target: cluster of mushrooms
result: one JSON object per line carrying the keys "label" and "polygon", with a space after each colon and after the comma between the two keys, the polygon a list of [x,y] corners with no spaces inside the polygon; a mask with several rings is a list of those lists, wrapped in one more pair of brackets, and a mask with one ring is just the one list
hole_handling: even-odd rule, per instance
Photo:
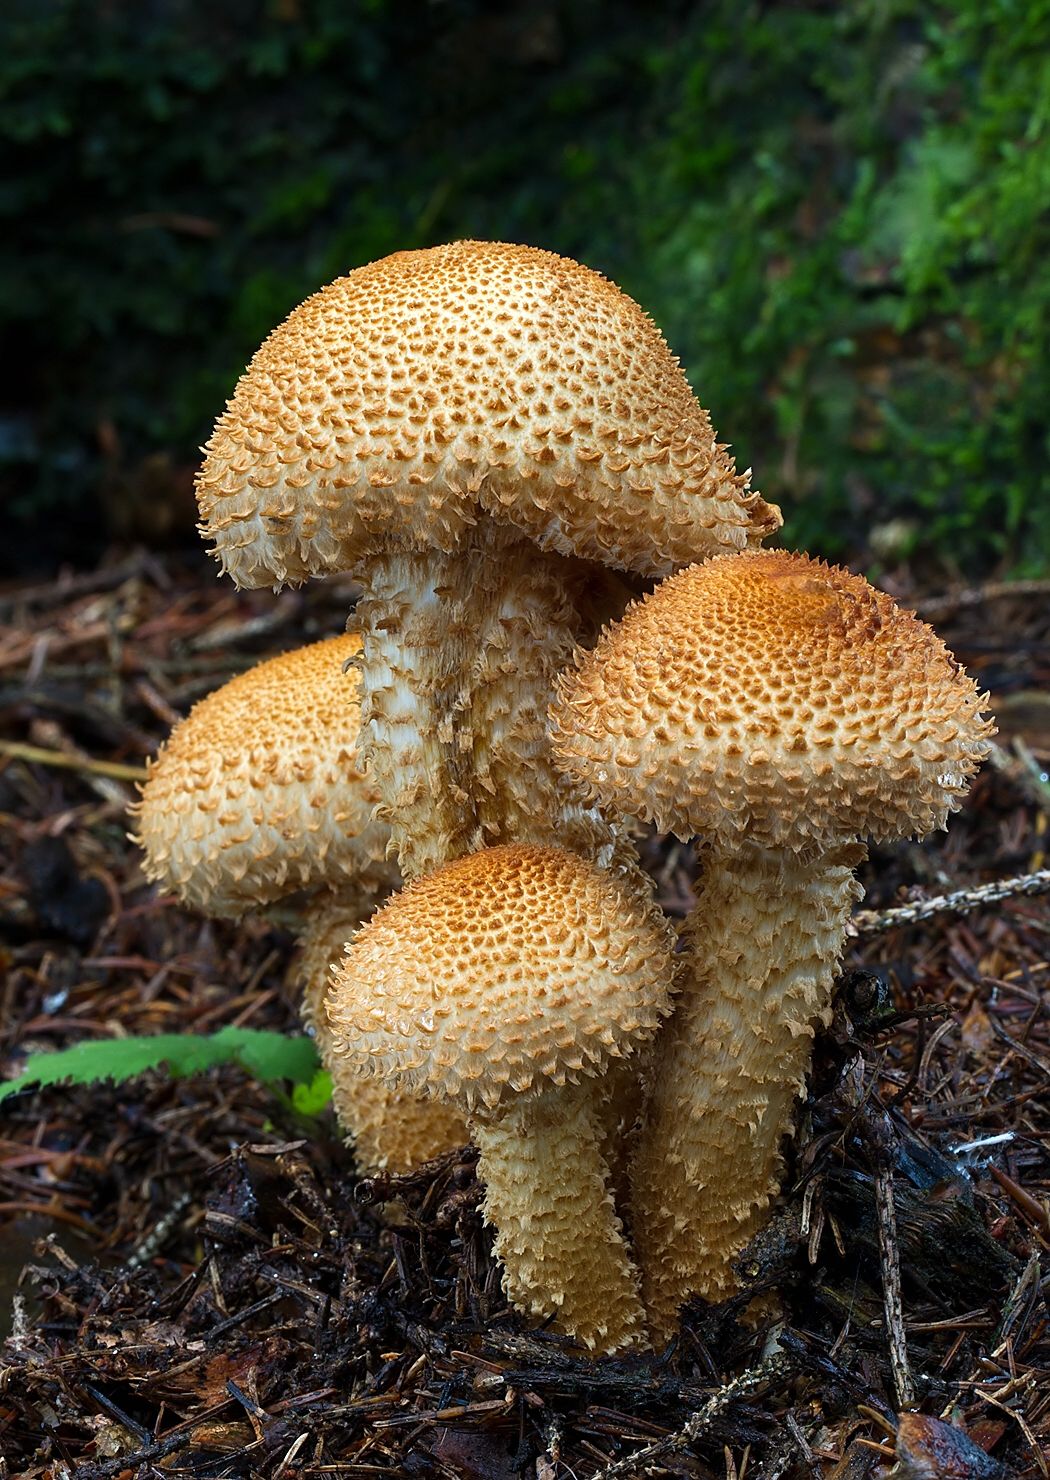
{"label": "cluster of mushrooms", "polygon": [[[473,1139],[508,1298],[589,1347],[608,1352],[668,1339],[687,1297],[721,1298],[734,1288],[733,1260],[767,1218],[816,1029],[826,1022],[866,841],[921,836],[944,825],[990,746],[983,698],[932,630],[858,576],[799,554],[758,548],[782,520],[738,472],[653,322],[608,280],[574,262],[522,245],[466,242],[388,257],[341,278],[299,306],[260,348],[215,427],[197,483],[203,533],[238,586],[280,585],[350,570],[362,587],[348,633],[263,663],[206,698],[176,730],[153,767],[137,813],[149,873],[189,903],[216,916],[274,907],[299,924],[304,1008],[333,1077],[335,1106],[363,1169],[405,1167]],[[698,898],[679,942],[635,856],[639,821],[699,844]]]}

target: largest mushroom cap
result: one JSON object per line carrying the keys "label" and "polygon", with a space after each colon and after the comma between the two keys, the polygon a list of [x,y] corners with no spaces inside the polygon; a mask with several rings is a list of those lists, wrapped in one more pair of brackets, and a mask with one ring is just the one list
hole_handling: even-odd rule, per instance
{"label": "largest mushroom cap", "polygon": [[892,839],[942,828],[988,750],[992,725],[981,717],[982,696],[931,628],[858,576],[796,553],[757,551],[718,558],[682,571],[632,608],[562,680],[552,709],[553,747],[559,762],[607,805],[684,837],[700,835],[720,850],[736,851],[747,839],[766,847],[826,848],[853,838]]}
{"label": "largest mushroom cap", "polygon": [[524,246],[469,241],[391,256],[354,271],[307,299],[261,346],[215,428],[197,484],[203,528],[225,570],[242,586],[301,581],[309,575],[353,567],[379,538],[449,550],[483,511],[549,549],[656,576],[717,548],[750,546],[780,526],[779,510],[748,490],[748,474],[738,475],[659,331],[637,305],[598,273],[546,251]]}
{"label": "largest mushroom cap", "polygon": [[652,1037],[669,1008],[674,965],[671,929],[655,905],[585,860],[561,849],[506,844],[459,859],[414,882],[378,911],[354,939],[334,973],[327,1008],[339,1051],[341,1039],[358,1063],[395,1076],[405,1087],[472,1108],[505,1104],[521,1093],[604,1071],[607,1064]]}
{"label": "largest mushroom cap", "polygon": [[183,901],[213,915],[240,915],[305,888],[338,887],[340,880],[364,874],[392,883],[394,869],[383,865],[389,832],[371,817],[378,792],[356,758],[359,676],[343,666],[361,650],[358,636],[343,635],[298,649],[259,664],[204,698],[176,728],[153,762],[136,813],[146,875],[174,891]]}

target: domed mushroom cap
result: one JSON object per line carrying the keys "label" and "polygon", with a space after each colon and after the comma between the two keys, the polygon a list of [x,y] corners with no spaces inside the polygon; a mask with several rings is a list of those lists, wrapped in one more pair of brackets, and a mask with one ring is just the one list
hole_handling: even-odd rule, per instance
{"label": "domed mushroom cap", "polygon": [[326,1005],[337,1048],[374,1073],[395,1075],[405,1086],[467,1107],[495,1106],[519,1093],[602,1072],[606,1064],[650,1038],[669,1009],[674,967],[672,928],[657,908],[576,855],[559,849],[507,844],[455,860],[413,883],[390,901],[360,930],[335,968]]}
{"label": "domed mushroom cap", "polygon": [[855,838],[888,839],[926,833],[944,824],[988,750],[993,727],[979,712],[984,699],[931,628],[858,576],[799,554],[771,551],[720,557],[680,572],[635,606],[561,680],[551,713],[555,756],[600,801],[684,837],[699,835],[722,849],[736,849],[747,839],[768,847],[826,847]]}
{"label": "domed mushroom cap", "polygon": [[361,648],[358,636],[344,635],[310,645],[259,664],[202,699],[174,731],[153,762],[137,808],[138,842],[146,852],[144,872],[193,906],[213,915],[240,915],[301,889],[337,883],[384,859],[388,831],[370,817],[377,795],[369,777],[361,772],[355,749],[360,721],[357,674],[342,667]]}
{"label": "domed mushroom cap", "polygon": [[702,553],[754,544],[781,524],[779,511],[748,490],[748,474],[738,475],[657,328],[635,303],[599,274],[547,251],[515,245],[469,241],[391,256],[349,273],[305,301],[260,347],[214,430],[197,484],[203,528],[225,570],[243,587],[279,583],[352,566],[382,537],[449,550],[483,510],[549,549],[651,574],[665,573]]}

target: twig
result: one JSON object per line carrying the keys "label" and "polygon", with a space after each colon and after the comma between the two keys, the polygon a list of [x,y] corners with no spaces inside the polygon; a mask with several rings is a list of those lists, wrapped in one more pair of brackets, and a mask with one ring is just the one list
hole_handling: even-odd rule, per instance
{"label": "twig", "polygon": [[125,1263],[126,1269],[135,1270],[150,1262],[158,1253],[176,1226],[182,1214],[191,1201],[191,1195],[187,1192],[183,1192],[176,1198],[174,1203],[140,1243],[132,1251]]}
{"label": "twig", "polygon": [[851,935],[865,935],[878,933],[900,925],[916,924],[942,912],[965,913],[1005,899],[1050,892],[1050,869],[1043,869],[1032,873],[1016,876],[879,911],[861,910],[853,915],[848,928]]}
{"label": "twig", "polygon": [[189,1432],[175,1433],[150,1443],[135,1451],[126,1451],[110,1459],[78,1465],[76,1474],[83,1480],[105,1480],[133,1470],[141,1463],[157,1461],[172,1454],[190,1442],[192,1437]]}
{"label": "twig", "polygon": [[991,1175],[1033,1225],[1040,1229],[1045,1234],[1050,1234],[1050,1216],[1044,1206],[1023,1187],[995,1166],[989,1168]]}
{"label": "twig", "polygon": [[770,1378],[783,1373],[784,1359],[773,1357],[734,1378],[713,1393],[701,1407],[692,1414],[681,1428],[608,1465],[595,1476],[594,1480],[630,1480],[649,1472],[653,1465],[669,1454],[679,1452],[702,1435],[730,1404],[748,1395]]}
{"label": "twig", "polygon": [[927,598],[916,603],[916,610],[927,620],[942,618],[961,609],[973,607],[995,599],[1050,594],[1050,579],[1032,579],[1012,582],[997,582],[964,589],[937,597]]}
{"label": "twig", "polygon": [[209,1329],[205,1334],[205,1340],[209,1342],[225,1332],[237,1326],[262,1311],[280,1302],[285,1297],[283,1292],[279,1291],[274,1294],[266,1296],[228,1317]]}
{"label": "twig", "polygon": [[1040,804],[1045,807],[1050,803],[1050,783],[1047,779],[1045,768],[1033,753],[1022,736],[1018,735],[1013,738],[1012,747],[1021,765],[1023,777],[1029,789],[1034,792]]}
{"label": "twig", "polygon": [[1050,1066],[1026,1045],[1013,1038],[995,1019],[990,1019],[990,1025],[995,1035],[1012,1051],[1045,1077],[1050,1079]]}
{"label": "twig", "polygon": [[1020,736],[1015,736],[1010,750],[995,742],[991,742],[988,758],[989,765],[996,771],[1008,777],[1015,785],[1019,786],[1038,807],[1044,808],[1050,805],[1050,784],[1046,781],[1043,767]]}
{"label": "twig", "polygon": [[244,619],[230,619],[219,623],[190,639],[188,645],[191,650],[201,652],[210,652],[218,649],[227,650],[246,640],[268,635],[289,625],[298,616],[302,598],[291,609],[287,603]]}
{"label": "twig", "polygon": [[998,1356],[1012,1340],[1019,1344],[1024,1335],[1026,1326],[1042,1305],[1042,1287],[1043,1281],[1040,1252],[1036,1250],[1032,1254],[1003,1305],[1003,1313],[992,1339],[992,1356]]}
{"label": "twig", "polygon": [[907,1408],[914,1402],[915,1392],[909,1368],[901,1291],[899,1253],[892,1173],[887,1160],[881,1157],[875,1176],[875,1186],[879,1249],[883,1280],[883,1296],[891,1367],[898,1408]]}
{"label": "twig", "polygon": [[68,755],[62,752],[15,741],[0,741],[0,756],[93,774],[119,780],[143,782],[148,778],[145,768],[86,757]]}
{"label": "twig", "polygon": [[785,1416],[786,1425],[793,1439],[795,1444],[811,1474],[819,1477],[822,1472],[820,1464],[815,1454],[792,1411],[789,1410]]}
{"label": "twig", "polygon": [[153,1441],[150,1431],[129,1415],[110,1398],[90,1383],[84,1383],[84,1389],[98,1405],[138,1440],[139,1446],[152,1447]]}
{"label": "twig", "polygon": [[9,610],[31,605],[49,607],[68,602],[77,597],[108,591],[137,576],[148,574],[153,584],[162,590],[171,590],[171,580],[162,564],[147,552],[140,550],[120,563],[72,577],[61,577],[36,586],[17,588],[0,596],[0,611]]}

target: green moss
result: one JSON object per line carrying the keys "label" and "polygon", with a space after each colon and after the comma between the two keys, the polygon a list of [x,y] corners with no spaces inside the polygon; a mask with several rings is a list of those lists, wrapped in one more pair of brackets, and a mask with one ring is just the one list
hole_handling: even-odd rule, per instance
{"label": "green moss", "polygon": [[189,464],[234,378],[260,339],[302,296],[344,269],[394,249],[470,234],[530,241],[575,255],[612,274],[654,314],[761,490],[784,505],[789,540],[832,554],[861,552],[873,528],[902,519],[916,551],[937,549],[973,571],[998,563],[1033,571],[1049,564],[1047,308],[1050,294],[1050,1],[964,0],[951,6],[867,0],[849,6],[667,3],[657,13],[622,0],[492,6],[473,0],[437,6],[321,0],[163,0],[149,7],[27,1],[8,7],[0,61],[0,144],[13,168],[0,190],[0,321],[21,349],[5,363],[0,439],[6,501],[27,514],[48,504],[85,508],[99,480],[98,425],[112,422],[128,463],[161,449]]}

